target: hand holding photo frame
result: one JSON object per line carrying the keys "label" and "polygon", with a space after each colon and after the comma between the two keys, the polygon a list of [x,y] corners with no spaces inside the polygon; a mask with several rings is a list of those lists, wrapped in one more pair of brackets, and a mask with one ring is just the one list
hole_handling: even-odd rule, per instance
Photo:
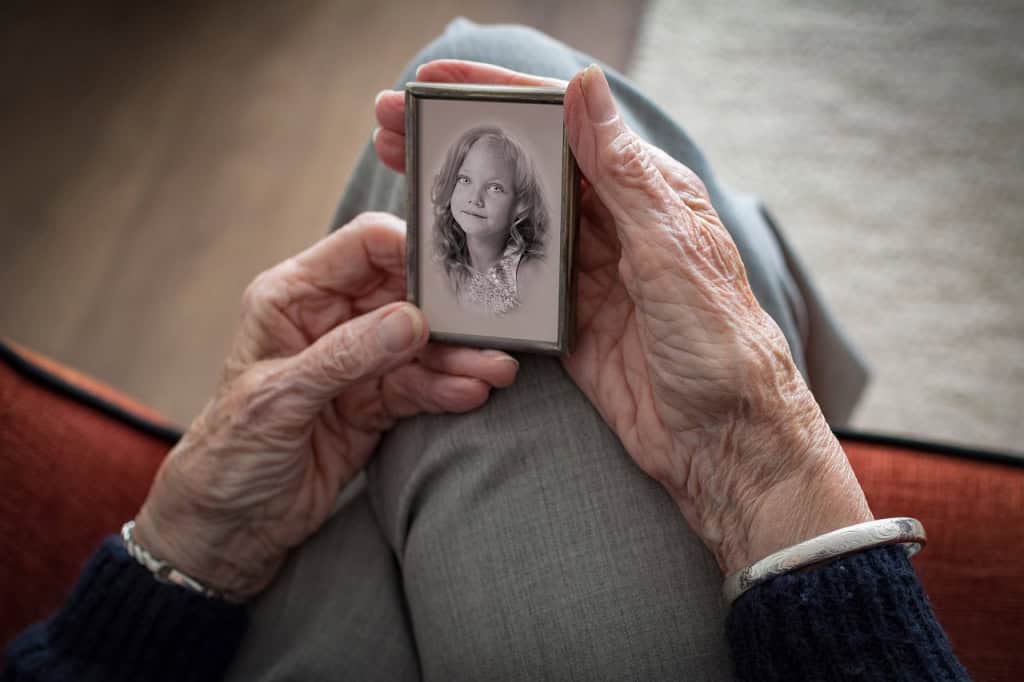
{"label": "hand holding photo frame", "polygon": [[573,257],[578,218],[580,175],[564,129],[564,90],[559,88],[409,83],[406,87],[406,168],[408,176],[408,298],[425,312],[433,340],[474,346],[559,354],[571,351],[573,323]]}

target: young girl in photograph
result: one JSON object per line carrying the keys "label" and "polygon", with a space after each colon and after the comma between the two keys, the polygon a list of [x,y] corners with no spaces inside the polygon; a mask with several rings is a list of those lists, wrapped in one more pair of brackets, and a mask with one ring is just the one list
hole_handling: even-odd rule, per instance
{"label": "young girl in photograph", "polygon": [[437,251],[458,300],[464,306],[502,316],[521,304],[523,288],[535,277],[544,253],[544,240],[548,221],[541,190],[531,163],[518,144],[496,127],[477,127],[466,132],[449,148],[444,164],[435,179],[432,190]]}

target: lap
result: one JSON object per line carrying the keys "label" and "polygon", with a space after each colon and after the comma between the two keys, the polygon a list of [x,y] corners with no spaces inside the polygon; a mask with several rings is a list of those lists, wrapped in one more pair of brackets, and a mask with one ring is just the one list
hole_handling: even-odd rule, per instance
{"label": "lap", "polygon": [[388,436],[368,473],[371,499],[387,540],[398,558],[424,679],[731,679],[731,670],[724,638],[724,608],[720,597],[721,575],[714,560],[687,527],[667,494],[635,466],[607,426],[553,358],[524,357],[516,386],[495,394],[484,407],[465,417],[426,416],[403,422]]}

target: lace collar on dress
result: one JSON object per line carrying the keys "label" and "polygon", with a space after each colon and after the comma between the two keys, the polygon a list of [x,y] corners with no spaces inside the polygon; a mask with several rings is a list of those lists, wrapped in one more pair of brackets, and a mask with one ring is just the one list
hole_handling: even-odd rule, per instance
{"label": "lace collar on dress", "polygon": [[484,273],[467,267],[465,277],[458,288],[458,297],[461,303],[477,307],[496,315],[503,315],[518,306],[520,302],[517,289],[517,272],[523,253],[510,244],[505,250],[501,259]]}

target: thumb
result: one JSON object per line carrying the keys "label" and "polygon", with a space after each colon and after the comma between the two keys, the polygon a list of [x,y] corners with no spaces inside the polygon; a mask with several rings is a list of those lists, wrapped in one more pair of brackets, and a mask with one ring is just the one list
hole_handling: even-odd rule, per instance
{"label": "thumb", "polygon": [[651,236],[646,228],[660,217],[668,218],[679,214],[681,208],[678,196],[660,171],[657,160],[648,145],[626,125],[621,116],[603,72],[597,65],[592,65],[572,78],[565,95],[566,123],[570,145],[582,172],[614,219],[624,248],[628,248],[639,240],[649,241]]}
{"label": "thumb", "polygon": [[419,351],[427,342],[429,333],[424,315],[416,306],[405,302],[397,302],[352,319],[334,328],[305,350],[289,359],[293,366],[289,370],[293,396],[305,414],[315,414],[328,402],[359,381],[380,376],[413,360]]}

